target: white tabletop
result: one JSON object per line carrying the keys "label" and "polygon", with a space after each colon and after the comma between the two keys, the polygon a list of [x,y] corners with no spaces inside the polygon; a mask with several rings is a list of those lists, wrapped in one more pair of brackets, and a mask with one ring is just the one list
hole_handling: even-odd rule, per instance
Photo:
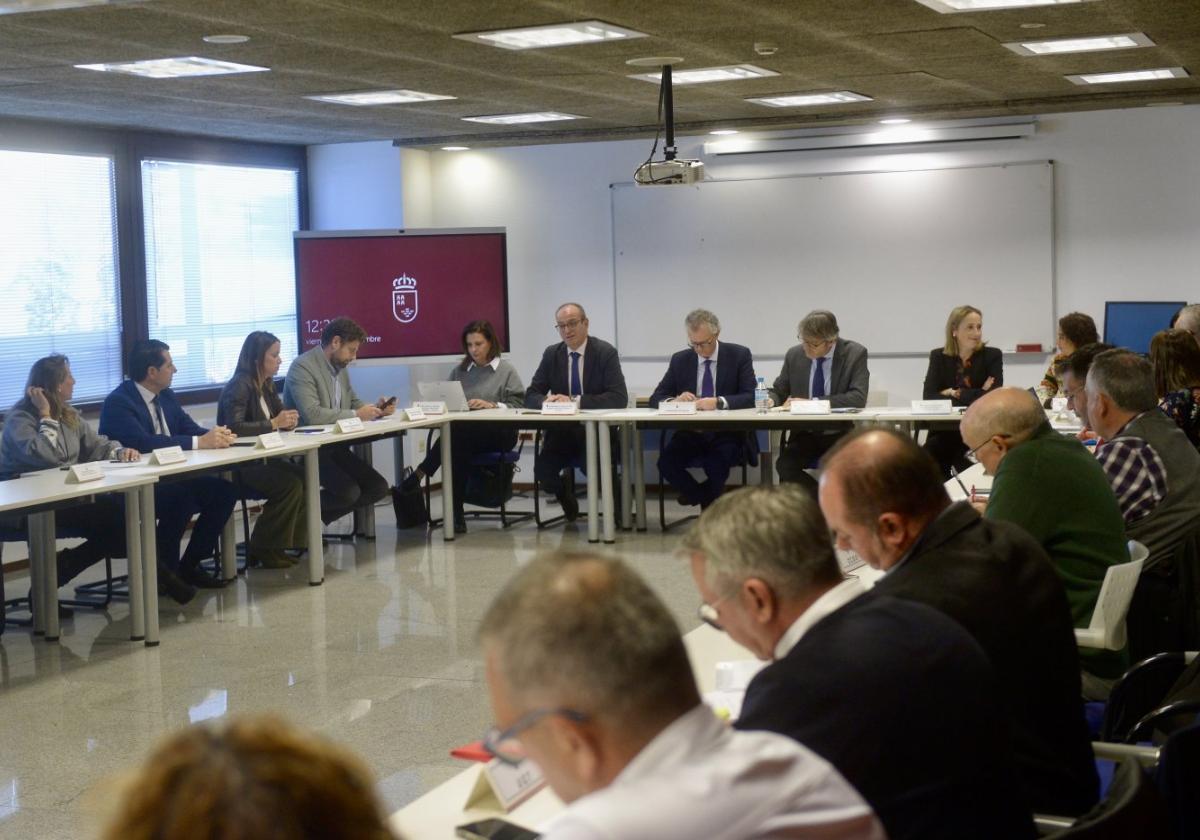
{"label": "white tabletop", "polygon": [[157,480],[151,475],[105,470],[104,478],[79,484],[67,483],[70,471],[52,468],[30,473],[23,473],[20,477],[0,482],[0,512],[17,510],[81,498],[100,493],[120,492],[153,483]]}

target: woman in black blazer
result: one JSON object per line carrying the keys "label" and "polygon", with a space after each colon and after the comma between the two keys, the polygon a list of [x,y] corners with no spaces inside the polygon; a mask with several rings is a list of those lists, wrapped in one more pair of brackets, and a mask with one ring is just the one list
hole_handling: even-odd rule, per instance
{"label": "woman in black blazer", "polygon": [[[247,553],[248,565],[269,568],[286,568],[298,562],[283,549],[301,549],[307,547],[307,525],[303,467],[281,458],[274,458],[262,463],[239,468],[240,478],[254,494],[267,500],[253,531]],[[275,388],[273,379],[281,366],[279,338],[268,332],[255,330],[244,341],[234,375],[222,391],[218,405],[218,424],[228,426],[238,437],[250,437],[278,430],[290,430],[298,424],[298,412],[284,408]]]}
{"label": "woman in black blazer", "polygon": [[[953,406],[968,406],[988,392],[1003,385],[1003,359],[1001,350],[985,346],[982,336],[982,312],[974,307],[965,304],[952,310],[947,320],[945,345],[931,351],[923,389],[923,399],[951,399]],[[925,447],[938,462],[945,477],[949,478],[951,465],[962,471],[970,465],[965,456],[967,451],[958,430],[930,430]]]}

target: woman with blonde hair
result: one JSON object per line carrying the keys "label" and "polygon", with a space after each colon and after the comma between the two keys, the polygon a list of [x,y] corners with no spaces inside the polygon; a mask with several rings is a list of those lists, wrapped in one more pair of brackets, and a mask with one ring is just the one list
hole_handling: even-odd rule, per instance
{"label": "woman with blonde hair", "polygon": [[1167,329],[1159,332],[1152,337],[1150,348],[1150,359],[1152,363],[1156,393],[1160,401],[1160,407],[1187,435],[1195,447],[1200,448],[1200,347],[1191,333],[1181,329]]}

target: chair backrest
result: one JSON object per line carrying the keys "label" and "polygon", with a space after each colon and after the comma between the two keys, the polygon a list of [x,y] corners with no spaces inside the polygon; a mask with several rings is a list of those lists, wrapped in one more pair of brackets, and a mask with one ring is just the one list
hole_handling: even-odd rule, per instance
{"label": "chair backrest", "polygon": [[1142,567],[1148,555],[1147,547],[1135,541],[1129,541],[1131,561],[1108,567],[1089,626],[1086,631],[1076,631],[1077,641],[1083,646],[1119,650],[1126,645],[1126,631],[1125,620]]}
{"label": "chair backrest", "polygon": [[1106,797],[1091,811],[1084,815],[1071,827],[1051,837],[1063,840],[1128,840],[1135,837],[1141,840],[1170,840],[1174,837],[1162,797],[1148,779],[1135,759],[1127,758],[1118,765]]}

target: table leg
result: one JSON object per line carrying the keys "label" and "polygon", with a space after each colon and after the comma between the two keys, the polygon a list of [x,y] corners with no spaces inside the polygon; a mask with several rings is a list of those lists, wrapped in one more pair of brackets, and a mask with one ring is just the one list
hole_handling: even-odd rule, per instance
{"label": "table leg", "polygon": [[599,447],[598,457],[600,462],[599,466],[602,504],[603,508],[603,540],[607,545],[615,542],[615,527],[613,485],[613,463],[612,458],[610,424],[602,419],[598,424],[597,432]]}
{"label": "table leg", "polygon": [[404,442],[407,434],[403,432],[392,438],[393,450],[393,460],[395,485],[399,486],[403,480],[405,467]]}
{"label": "table leg", "polygon": [[[237,540],[237,513],[231,513],[223,528],[220,544],[221,561],[220,578],[226,582],[236,579],[237,573],[236,548]],[[226,473],[221,476],[228,481],[233,482],[233,473]],[[248,555],[249,549],[249,543],[245,547]]]}
{"label": "table leg", "polygon": [[778,430],[769,430],[768,435],[768,447],[766,452],[760,452],[760,484],[767,486],[775,485],[774,454],[781,449],[782,432]]}
{"label": "table leg", "polygon": [[[148,484],[140,488],[140,502],[143,580],[142,587],[145,633],[144,643],[148,647],[158,646],[159,639],[158,583],[155,504],[154,485]],[[133,595],[131,586],[131,599]]]}
{"label": "table leg", "polygon": [[631,424],[623,421],[620,425],[619,435],[620,451],[620,496],[622,506],[620,512],[620,526],[622,530],[630,530],[632,526],[632,513],[631,472],[632,460],[630,456],[631,450]]}
{"label": "table leg", "polygon": [[[353,510],[353,533],[357,536],[361,536],[367,539],[376,539],[374,507],[361,507]],[[355,454],[369,466],[373,466],[373,443],[355,444],[354,449]]]}
{"label": "table leg", "polygon": [[454,532],[453,514],[454,508],[453,484],[452,443],[452,423],[446,422],[441,426],[440,433],[443,509],[443,536],[445,541],[453,541],[455,537]]}
{"label": "table leg", "polygon": [[42,556],[43,549],[40,516],[36,514],[30,514],[27,518],[27,545],[29,557],[30,579],[29,601],[34,635],[45,635],[45,615],[43,575],[45,566]]}
{"label": "table leg", "polygon": [[125,514],[125,523],[131,632],[130,641],[143,641],[145,637],[145,608],[143,598],[143,556],[139,489],[135,488],[124,492]]}
{"label": "table leg", "polygon": [[55,512],[51,510],[41,514],[43,547],[43,569],[46,641],[57,641],[60,636],[60,622],[58,612],[58,593],[56,547]]}
{"label": "table leg", "polygon": [[585,421],[586,459],[587,481],[588,521],[588,543],[595,543],[599,542],[598,500],[599,490],[598,472],[600,468],[598,464],[597,451],[597,423],[592,421]]}
{"label": "table leg", "polygon": [[638,532],[647,532],[647,516],[644,449],[642,432],[634,423],[633,428],[633,435],[634,439],[633,446],[634,453],[635,487],[637,510],[636,516]]}
{"label": "table leg", "polygon": [[306,509],[308,544],[309,584],[313,586],[320,585],[323,581],[324,566],[322,533],[323,525],[321,515],[320,484],[317,447],[304,452]]}

